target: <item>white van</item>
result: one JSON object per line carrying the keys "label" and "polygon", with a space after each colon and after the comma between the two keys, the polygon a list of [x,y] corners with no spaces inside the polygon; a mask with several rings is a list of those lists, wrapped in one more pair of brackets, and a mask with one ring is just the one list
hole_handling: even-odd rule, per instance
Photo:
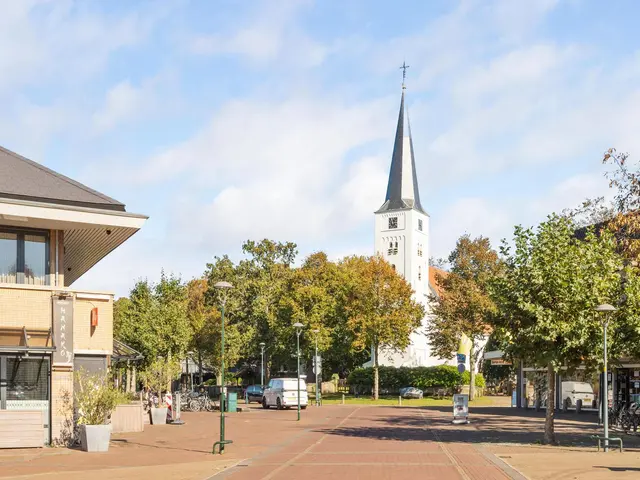
{"label": "white van", "polygon": [[[273,378],[269,383],[263,394],[262,403],[262,407],[266,409],[275,405],[278,409],[286,408],[297,407],[298,403],[298,380],[295,378]],[[300,391],[300,401],[301,409],[306,409],[308,402],[307,388],[305,380],[301,379],[299,387]]]}
{"label": "white van", "polygon": [[578,399],[582,401],[582,406],[586,408],[591,408],[594,404],[595,396],[591,384],[585,382],[569,381],[565,381],[561,383],[562,391],[562,399],[563,403],[566,402],[568,407],[575,407]]}

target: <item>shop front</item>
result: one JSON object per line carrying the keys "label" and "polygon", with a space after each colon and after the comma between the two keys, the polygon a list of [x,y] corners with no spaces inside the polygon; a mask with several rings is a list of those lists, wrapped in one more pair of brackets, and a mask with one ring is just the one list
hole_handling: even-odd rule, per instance
{"label": "shop front", "polygon": [[[41,429],[40,442],[44,444],[49,443],[51,419],[51,355],[55,349],[51,330],[4,327],[0,329],[0,421],[4,428],[3,434],[10,431],[18,445],[31,446],[32,432],[22,427],[26,417],[13,412],[40,412],[39,416],[30,414],[34,422],[38,421]],[[0,445],[2,445],[9,440],[5,439]]]}

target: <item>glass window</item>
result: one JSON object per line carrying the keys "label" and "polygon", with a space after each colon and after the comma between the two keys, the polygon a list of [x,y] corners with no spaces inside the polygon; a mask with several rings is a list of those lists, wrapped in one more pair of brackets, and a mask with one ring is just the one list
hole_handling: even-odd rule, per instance
{"label": "glass window", "polygon": [[11,283],[39,285],[48,285],[49,281],[48,274],[48,236],[43,233],[39,234],[8,229],[0,232],[0,283]]}
{"label": "glass window", "polygon": [[48,385],[49,387],[48,372],[49,368],[48,359],[36,358],[22,358],[7,358],[7,400],[48,400]]}
{"label": "glass window", "polygon": [[46,237],[42,235],[24,235],[24,283],[36,285],[46,285],[47,278],[46,271],[46,250],[47,246]]}
{"label": "glass window", "polygon": [[18,237],[16,233],[0,232],[0,283],[17,283],[17,269],[18,247]]}
{"label": "glass window", "polygon": [[398,217],[389,217],[388,221],[389,221],[388,229],[394,229],[398,228]]}

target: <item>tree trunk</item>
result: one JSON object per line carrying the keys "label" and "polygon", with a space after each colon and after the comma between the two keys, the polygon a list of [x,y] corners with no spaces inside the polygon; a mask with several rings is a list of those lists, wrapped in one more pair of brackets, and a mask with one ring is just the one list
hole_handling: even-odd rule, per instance
{"label": "tree trunk", "polygon": [[373,364],[374,375],[373,396],[374,400],[379,400],[379,373],[378,366],[379,368],[378,355],[378,347],[376,344],[374,347],[374,366]]}
{"label": "tree trunk", "polygon": [[547,400],[544,437],[544,443],[554,445],[556,442],[554,426],[555,406],[555,372],[552,364],[548,364],[547,379]]}
{"label": "tree trunk", "polygon": [[469,355],[470,371],[469,399],[469,401],[473,401],[475,397],[475,379],[476,375],[475,370],[476,361],[475,357],[476,355],[475,348],[475,344],[472,338],[471,343]]}
{"label": "tree trunk", "polygon": [[202,385],[204,380],[203,379],[202,357],[202,351],[200,350],[198,350],[198,354],[199,372],[199,385]]}

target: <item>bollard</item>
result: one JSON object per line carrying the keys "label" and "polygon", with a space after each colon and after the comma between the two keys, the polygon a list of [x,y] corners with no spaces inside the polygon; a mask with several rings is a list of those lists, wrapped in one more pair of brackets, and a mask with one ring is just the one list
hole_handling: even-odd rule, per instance
{"label": "bollard", "polygon": [[399,396],[398,398],[399,406],[402,406],[402,396]]}
{"label": "bollard", "polygon": [[343,392],[342,397],[342,405],[346,404],[345,403],[345,395]]}
{"label": "bollard", "polygon": [[172,416],[170,424],[175,425],[182,425],[185,423],[181,419],[181,393],[177,391],[173,397],[173,403],[171,413]]}
{"label": "bollard", "polygon": [[576,413],[579,414],[581,413],[583,405],[583,403],[581,399],[578,399],[576,402]]}
{"label": "bollard", "polygon": [[248,405],[249,403],[248,396],[248,392],[245,392],[245,404]]}

